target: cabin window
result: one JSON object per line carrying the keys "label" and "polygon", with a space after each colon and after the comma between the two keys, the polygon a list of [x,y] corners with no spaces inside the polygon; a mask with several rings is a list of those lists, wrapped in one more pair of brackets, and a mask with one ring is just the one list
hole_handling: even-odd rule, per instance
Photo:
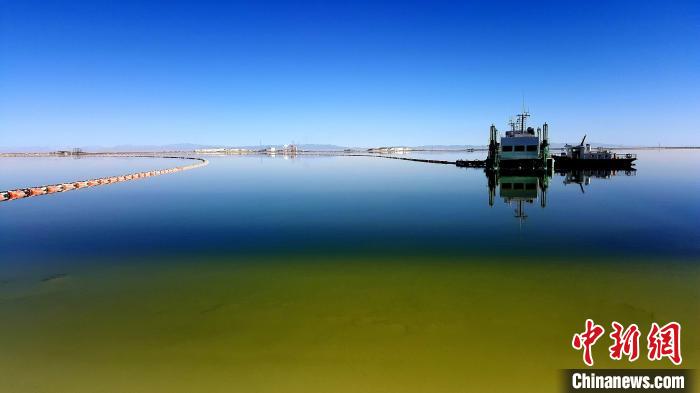
{"label": "cabin window", "polygon": [[536,184],[534,183],[527,183],[526,185],[526,189],[529,190],[534,190],[536,188]]}
{"label": "cabin window", "polygon": [[513,151],[513,147],[511,146],[503,146],[502,149],[504,152],[509,152]]}
{"label": "cabin window", "polygon": [[524,184],[522,183],[514,183],[514,189],[517,190],[523,190],[524,188]]}
{"label": "cabin window", "polygon": [[520,146],[516,146],[514,147],[514,151],[523,151],[525,150],[525,146],[521,145]]}
{"label": "cabin window", "polygon": [[510,183],[503,183],[501,186],[502,190],[503,189],[509,190],[512,189],[512,184]]}
{"label": "cabin window", "polygon": [[527,147],[527,151],[534,152],[532,151],[537,151],[537,145],[528,145]]}

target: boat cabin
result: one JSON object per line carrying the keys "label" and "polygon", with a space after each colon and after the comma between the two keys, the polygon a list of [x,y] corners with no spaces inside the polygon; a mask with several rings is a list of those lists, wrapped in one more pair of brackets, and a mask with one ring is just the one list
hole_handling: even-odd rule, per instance
{"label": "boat cabin", "polygon": [[505,136],[500,139],[500,160],[536,160],[540,158],[541,142],[541,129],[538,128],[536,132],[533,127],[526,127],[526,120],[530,113],[524,112],[521,114],[517,115],[517,120],[511,120],[509,124],[512,130],[506,131]]}
{"label": "boat cabin", "polygon": [[560,155],[568,157],[572,159],[602,159],[607,160],[615,158],[615,154],[610,151],[602,148],[592,149],[591,148],[590,144],[582,144],[575,146],[569,145],[565,145],[565,152],[562,152]]}

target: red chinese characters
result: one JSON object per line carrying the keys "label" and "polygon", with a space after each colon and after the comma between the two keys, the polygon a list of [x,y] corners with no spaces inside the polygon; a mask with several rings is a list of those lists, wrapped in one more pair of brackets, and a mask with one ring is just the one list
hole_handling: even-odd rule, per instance
{"label": "red chinese characters", "polygon": [[590,319],[586,319],[586,328],[584,332],[575,334],[572,340],[572,345],[574,349],[579,350],[583,349],[583,360],[586,365],[591,366],[594,364],[591,348],[604,333],[604,327],[597,325]]}
{"label": "red chinese characters", "polygon": [[679,323],[675,322],[671,322],[661,327],[654,322],[647,337],[648,358],[650,361],[659,360],[665,357],[669,358],[676,366],[682,364],[682,358],[680,344],[681,327]]}
{"label": "red chinese characters", "polygon": [[638,326],[635,324],[631,324],[626,330],[622,325],[617,322],[612,322],[612,326],[614,331],[610,333],[610,336],[613,340],[613,345],[609,346],[610,358],[616,360],[621,360],[623,355],[627,355],[630,362],[632,362],[638,359],[639,355],[639,340],[640,332]]}
{"label": "red chinese characters", "polygon": [[[676,322],[670,322],[661,327],[654,321],[647,337],[647,346],[648,350],[647,357],[649,361],[656,361],[667,357],[673,364],[678,365],[682,364],[681,346],[681,325]],[[615,321],[611,323],[613,330],[609,335],[612,340],[612,345],[608,347],[611,360],[620,360],[626,356],[630,362],[636,361],[640,355],[639,339],[641,334],[639,327],[635,324],[631,324],[626,328],[621,324]],[[583,361],[588,366],[593,366],[592,347],[604,333],[604,328],[588,318],[585,325],[585,331],[574,335],[572,341],[573,348],[577,350],[583,350]]]}

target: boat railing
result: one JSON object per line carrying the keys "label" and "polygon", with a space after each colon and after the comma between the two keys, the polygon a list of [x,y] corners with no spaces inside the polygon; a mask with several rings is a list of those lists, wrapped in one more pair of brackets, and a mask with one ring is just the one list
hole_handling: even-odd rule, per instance
{"label": "boat railing", "polygon": [[636,159],[636,154],[624,153],[615,153],[613,157],[615,159]]}

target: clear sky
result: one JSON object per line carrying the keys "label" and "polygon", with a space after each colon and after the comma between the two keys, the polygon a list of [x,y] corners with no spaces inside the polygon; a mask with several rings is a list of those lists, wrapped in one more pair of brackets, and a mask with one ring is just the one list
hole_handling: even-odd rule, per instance
{"label": "clear sky", "polygon": [[505,130],[507,118],[520,110],[523,93],[535,124],[548,121],[553,142],[578,141],[585,132],[591,141],[628,144],[700,145],[700,1],[588,1],[378,2],[291,2],[155,1],[70,1],[0,0],[0,147],[194,143],[233,145],[296,143],[327,143],[352,146],[486,143],[491,122]]}

